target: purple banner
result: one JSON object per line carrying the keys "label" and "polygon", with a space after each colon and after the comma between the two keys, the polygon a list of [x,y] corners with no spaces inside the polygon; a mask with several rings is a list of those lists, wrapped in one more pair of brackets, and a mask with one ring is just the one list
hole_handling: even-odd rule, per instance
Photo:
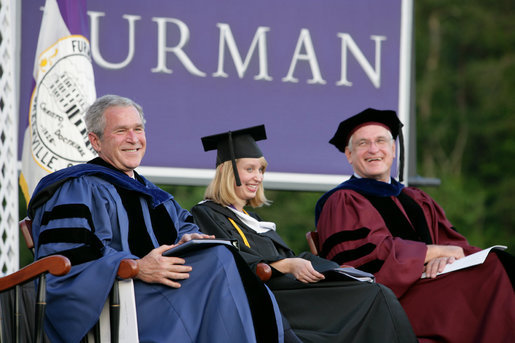
{"label": "purple banner", "polygon": [[[259,143],[273,172],[328,174],[347,174],[351,172],[341,153],[328,143],[340,121],[368,107],[399,110],[401,79],[401,28],[403,4],[407,1],[353,0],[324,1],[308,0],[262,0],[257,2],[236,0],[205,1],[133,0],[88,0],[91,49],[93,56],[97,96],[110,93],[130,97],[143,106],[147,120],[147,154],[143,161],[144,166],[212,169],[215,165],[215,152],[203,153],[200,137],[229,130],[262,124],[266,125],[268,140]],[[43,0],[22,1],[22,56],[20,106],[20,132],[26,128],[34,57]]]}

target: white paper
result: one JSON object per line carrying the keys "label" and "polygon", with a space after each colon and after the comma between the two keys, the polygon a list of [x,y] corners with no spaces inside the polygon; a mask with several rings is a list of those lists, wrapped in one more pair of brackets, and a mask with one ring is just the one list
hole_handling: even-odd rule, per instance
{"label": "white paper", "polygon": [[[483,263],[491,250],[491,249],[495,249],[504,250],[508,247],[501,245],[495,245],[488,248],[454,261],[453,263],[447,264],[443,271],[436,275],[439,275],[469,267]],[[424,272],[421,278],[426,278],[426,274]]]}

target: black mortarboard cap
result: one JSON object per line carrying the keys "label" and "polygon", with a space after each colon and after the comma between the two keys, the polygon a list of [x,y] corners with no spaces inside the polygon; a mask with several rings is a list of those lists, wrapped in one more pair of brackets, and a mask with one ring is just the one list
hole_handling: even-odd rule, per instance
{"label": "black mortarboard cap", "polygon": [[378,124],[386,126],[392,134],[394,141],[399,135],[400,153],[400,158],[399,179],[402,181],[404,158],[404,147],[402,131],[402,127],[403,125],[396,115],[395,111],[389,110],[379,110],[371,108],[367,108],[361,112],[345,120],[340,123],[336,132],[333,137],[329,142],[335,146],[339,151],[344,152],[350,138],[355,131],[366,124]]}
{"label": "black mortarboard cap", "polygon": [[264,155],[256,143],[257,141],[266,139],[266,133],[264,125],[260,125],[234,131],[230,131],[201,138],[203,146],[205,151],[217,150],[217,155],[216,166],[231,159],[235,176],[237,186],[242,185],[238,174],[235,160],[239,158],[258,158]]}

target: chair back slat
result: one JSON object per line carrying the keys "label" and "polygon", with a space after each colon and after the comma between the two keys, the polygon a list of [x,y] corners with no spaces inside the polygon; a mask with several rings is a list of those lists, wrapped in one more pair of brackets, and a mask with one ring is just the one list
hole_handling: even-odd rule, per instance
{"label": "chair back slat", "polygon": [[27,217],[25,218],[19,222],[19,226],[25,241],[27,247],[34,253],[34,244],[32,232],[32,220]]}
{"label": "chair back slat", "polygon": [[316,231],[308,231],[306,234],[306,239],[308,243],[308,245],[312,254],[318,256],[319,242],[318,232]]}

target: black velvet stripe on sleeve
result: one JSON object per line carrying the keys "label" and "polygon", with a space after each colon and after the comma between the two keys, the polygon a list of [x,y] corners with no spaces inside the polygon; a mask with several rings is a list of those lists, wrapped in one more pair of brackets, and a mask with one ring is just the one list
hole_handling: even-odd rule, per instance
{"label": "black velvet stripe on sleeve", "polygon": [[50,255],[60,254],[68,257],[72,265],[75,265],[91,261],[102,257],[103,244],[98,237],[86,228],[65,227],[61,228],[51,229],[44,231],[39,235],[38,246],[50,243],[74,243],[83,244],[82,246],[70,249],[58,251]]}
{"label": "black velvet stripe on sleeve", "polygon": [[70,218],[82,218],[86,219],[90,228],[93,233],[95,230],[91,214],[89,207],[84,204],[64,204],[56,206],[50,211],[46,211],[42,216],[41,225],[46,225],[52,220]]}
{"label": "black velvet stripe on sleeve", "polygon": [[370,228],[362,227],[355,230],[350,230],[340,231],[335,233],[326,239],[323,244],[322,248],[319,254],[322,257],[326,257],[331,250],[333,248],[339,244],[343,242],[352,241],[366,238],[370,232]]}
{"label": "black velvet stripe on sleeve", "polygon": [[67,227],[63,228],[59,228],[46,230],[40,233],[38,241],[38,246],[41,246],[42,244],[55,243],[81,243],[90,246],[95,249],[99,251],[103,248],[103,245],[97,236],[87,229],[84,228]]}
{"label": "black velvet stripe on sleeve", "polygon": [[371,243],[367,243],[355,249],[347,250],[341,252],[336,255],[331,259],[339,264],[344,264],[346,263],[368,255],[374,251],[377,245]]}
{"label": "black velvet stripe on sleeve", "polygon": [[380,270],[384,263],[384,262],[385,261],[376,259],[370,262],[364,264],[360,266],[357,266],[357,268],[363,271],[374,274],[380,271]]}

